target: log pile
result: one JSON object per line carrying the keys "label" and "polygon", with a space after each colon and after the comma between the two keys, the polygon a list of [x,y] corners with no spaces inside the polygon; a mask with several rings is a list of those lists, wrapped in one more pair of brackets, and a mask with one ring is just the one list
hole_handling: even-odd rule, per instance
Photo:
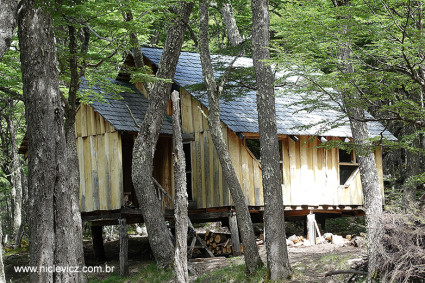
{"label": "log pile", "polygon": [[[208,248],[214,255],[228,256],[232,254],[231,236],[227,233],[222,233],[214,232],[207,230],[204,236],[203,241],[204,243]],[[197,252],[195,248],[194,253],[194,254],[198,254],[198,250]],[[241,248],[241,253],[242,251],[242,246]]]}

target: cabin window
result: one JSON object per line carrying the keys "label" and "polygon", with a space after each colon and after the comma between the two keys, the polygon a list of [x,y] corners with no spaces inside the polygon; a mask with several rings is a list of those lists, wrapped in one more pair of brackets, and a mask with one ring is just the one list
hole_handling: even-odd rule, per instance
{"label": "cabin window", "polygon": [[260,144],[259,139],[246,139],[246,145],[248,148],[258,161],[260,161],[261,158],[260,153]]}
{"label": "cabin window", "polygon": [[192,164],[191,153],[191,144],[189,143],[183,143],[183,148],[185,156],[186,173],[187,191],[188,196],[188,200],[193,200],[192,185],[192,169],[191,162]]}
{"label": "cabin window", "polygon": [[280,168],[281,182],[282,186],[284,183],[284,179],[283,164],[283,141],[279,141],[279,154],[280,158],[279,160]]}
{"label": "cabin window", "polygon": [[349,180],[351,176],[353,176],[358,168],[358,163],[357,165],[355,153],[354,151],[349,152],[343,149],[339,149],[339,169],[340,185],[345,185],[348,180]]}
{"label": "cabin window", "polygon": [[[258,161],[261,161],[260,148],[260,144],[259,139],[246,139],[246,145],[247,147],[255,157]],[[283,175],[283,151],[282,142],[280,141],[278,142],[279,146],[279,157],[280,155],[279,162],[280,166],[281,184],[285,183],[284,182]]]}

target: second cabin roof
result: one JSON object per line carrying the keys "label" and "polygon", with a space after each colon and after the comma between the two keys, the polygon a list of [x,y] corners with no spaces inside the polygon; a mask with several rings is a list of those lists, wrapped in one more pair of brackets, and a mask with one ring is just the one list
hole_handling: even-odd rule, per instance
{"label": "second cabin roof", "polygon": [[[276,88],[276,118],[278,130],[278,134],[287,135],[318,135],[340,137],[352,137],[349,121],[347,116],[339,110],[337,103],[328,100],[326,110],[318,108],[305,110],[306,106],[303,102],[303,95],[288,89]],[[248,86],[250,78],[246,77],[247,83],[242,92],[240,86],[229,90],[240,93],[230,100],[222,100],[220,104],[220,118],[231,130],[235,132],[258,133],[256,91]],[[204,83],[199,53],[181,51],[174,78],[175,83],[184,88],[196,98],[200,100],[203,105],[209,107],[205,89],[197,87]],[[218,55],[212,55],[212,61],[216,77],[220,77],[224,72],[225,68],[233,61],[234,57]],[[383,135],[387,139],[393,140],[397,139],[378,122],[372,121],[367,124],[372,137]],[[142,47],[142,55],[158,67],[163,49],[158,48]],[[233,64],[234,68],[244,69],[252,68],[253,64],[252,58],[240,57]],[[370,114],[365,114],[371,118]],[[245,79],[241,76],[240,80]]]}
{"label": "second cabin roof", "polygon": [[[112,125],[116,130],[126,132],[139,132],[139,127],[142,123],[149,105],[149,100],[142,95],[130,82],[114,80],[109,80],[109,83],[126,87],[125,91],[118,92],[119,97],[111,90],[107,90],[99,86],[89,87],[86,80],[82,79],[80,90],[89,89],[89,88],[97,93],[104,94],[102,101],[94,101],[90,103],[90,106]],[[161,129],[161,134],[169,135],[173,134],[171,117],[166,114]]]}

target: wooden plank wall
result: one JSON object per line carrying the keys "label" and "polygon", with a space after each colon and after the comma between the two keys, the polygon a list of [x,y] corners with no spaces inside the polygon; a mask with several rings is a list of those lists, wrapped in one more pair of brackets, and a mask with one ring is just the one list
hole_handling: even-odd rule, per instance
{"label": "wooden plank wall", "polygon": [[[285,205],[330,205],[334,206],[343,205],[363,205],[363,197],[360,177],[358,173],[347,188],[339,185],[339,154],[337,148],[327,150],[318,147],[320,143],[319,139],[308,136],[298,136],[300,140],[296,142],[287,136],[283,135],[278,137],[282,145],[282,154],[284,183],[282,187]],[[185,133],[195,133],[195,139],[192,143],[193,196],[197,203],[198,208],[218,207],[231,204],[231,198],[223,178],[220,164],[208,130],[207,120],[201,111],[208,115],[208,110],[182,89],[181,95],[182,103],[182,128]],[[254,206],[263,206],[263,196],[261,172],[261,166],[240,138],[222,123],[223,131],[237,176],[240,182],[248,204]],[[383,189],[382,162],[381,149],[378,149],[375,154],[381,185]],[[331,140],[336,138],[329,137],[326,139]]]}
{"label": "wooden plank wall", "polygon": [[[363,196],[360,175],[358,172],[349,186],[340,186],[339,181],[339,154],[337,148],[326,150],[323,148],[318,148],[320,141],[316,138],[309,136],[298,136],[300,139],[297,143],[287,136],[281,136],[284,182],[283,186],[284,205],[331,205],[335,206],[342,205],[363,205]],[[377,165],[382,191],[383,194],[383,181],[382,158],[381,148],[378,148],[375,153],[375,160]],[[328,140],[336,139],[329,137]]]}
{"label": "wooden plank wall", "polygon": [[87,212],[99,210],[111,210],[121,208],[123,196],[123,179],[122,164],[121,137],[117,131],[101,116],[90,106],[81,104],[76,115],[76,124],[75,129],[80,172],[80,208],[82,212]]}
{"label": "wooden plank wall", "polygon": [[[172,161],[172,157],[173,145],[171,137],[159,137],[156,148],[154,159],[154,163],[153,176],[168,193],[174,198],[174,173]],[[162,204],[162,209],[173,209],[173,204],[171,200],[161,194]]]}
{"label": "wooden plank wall", "polygon": [[[182,90],[181,95],[182,130],[186,133],[194,133],[196,139],[192,142],[192,158],[193,198],[196,200],[198,208],[202,208],[226,206],[231,204],[231,197],[225,181],[224,180],[221,167],[217,153],[212,141],[207,121],[201,110],[208,116],[208,110],[204,107],[188,93]],[[261,174],[261,168],[258,162],[244,145],[243,141],[240,139],[222,123],[222,130],[240,182],[247,201],[251,205],[263,205],[262,185]]]}

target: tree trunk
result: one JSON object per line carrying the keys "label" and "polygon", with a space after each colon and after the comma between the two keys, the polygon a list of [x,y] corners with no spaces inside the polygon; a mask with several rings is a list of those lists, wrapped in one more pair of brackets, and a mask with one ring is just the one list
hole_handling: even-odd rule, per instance
{"label": "tree trunk", "polygon": [[251,4],[253,25],[252,31],[252,48],[254,67],[257,85],[257,102],[258,120],[260,139],[260,148],[262,172],[262,177],[264,197],[264,222],[266,234],[265,237],[267,256],[267,265],[270,276],[270,280],[280,280],[289,276],[291,272],[287,251],[281,178],[279,160],[279,149],[277,137],[276,112],[275,107],[274,82],[274,76],[271,67],[264,60],[270,60],[269,45],[269,22],[268,1],[256,0],[252,0]]}
{"label": "tree trunk", "polygon": [[219,112],[219,92],[214,77],[209,50],[208,25],[208,0],[200,1],[200,26],[199,47],[203,74],[208,90],[209,112],[208,122],[211,136],[219,158],[224,178],[230,191],[237,213],[236,214],[244,248],[245,260],[247,269],[250,273],[254,272],[256,268],[262,265],[261,259],[258,252],[257,246],[251,218],[240,184],[235,172],[227,146],[225,142],[221,128]]}
{"label": "tree trunk", "polygon": [[[419,175],[422,171],[421,162],[421,154],[407,148],[405,156],[405,178],[403,186],[403,207],[406,211],[413,206],[416,201],[416,197],[417,187],[418,186],[417,182],[412,181],[412,177]],[[409,124],[404,126],[404,135],[412,135],[419,130],[415,125]],[[420,137],[416,137],[413,141],[411,147],[417,150],[421,149],[421,144]]]}
{"label": "tree trunk", "polygon": [[[355,145],[357,161],[358,161],[364,198],[364,205],[366,209],[366,217],[368,249],[368,281],[370,282],[375,275],[378,268],[379,261],[376,257],[378,245],[381,241],[383,228],[380,224],[380,219],[383,209],[383,201],[377,169],[374,156],[374,147],[369,140],[370,137],[367,125],[365,121],[365,111],[353,102],[357,102],[362,101],[357,93],[347,93],[343,88],[342,91],[343,104],[348,114],[351,130]],[[340,52],[340,58],[342,62],[343,71],[347,74],[354,73],[354,68],[350,62],[351,54],[351,43],[347,42]]]}
{"label": "tree trunk", "polygon": [[81,282],[80,273],[73,273],[66,270],[62,272],[43,272],[47,268],[59,267],[63,268],[79,265],[78,250],[76,239],[82,234],[76,234],[74,227],[80,225],[78,221],[79,213],[72,196],[75,192],[75,185],[69,185],[73,182],[68,176],[68,163],[64,124],[64,112],[59,90],[59,76],[57,64],[55,41],[50,15],[41,8],[35,8],[33,0],[23,0],[18,20],[24,100],[26,113],[28,145],[29,188],[30,198],[33,202],[30,215],[30,265],[38,268],[37,272],[31,273],[30,282]]}
{"label": "tree trunk", "polygon": [[[377,253],[376,251],[381,240],[383,231],[380,221],[380,216],[383,210],[383,201],[380,184],[373,151],[370,150],[371,145],[368,139],[370,136],[365,122],[360,122],[364,117],[364,109],[352,108],[348,110],[350,114],[350,121],[351,129],[355,144],[360,147],[360,151],[356,152],[359,165],[362,186],[364,197],[364,203],[366,210],[367,239],[368,241],[368,254],[369,258],[368,263],[368,275],[369,279],[375,275],[377,269],[378,271],[379,259],[375,257]],[[365,148],[367,152],[361,152]]]}
{"label": "tree trunk", "polygon": [[13,119],[13,113],[12,109],[14,109],[13,100],[14,99],[10,98],[8,103],[11,110],[6,116],[6,120],[10,137],[11,152],[12,154],[11,167],[10,169],[12,190],[11,190],[13,210],[13,237],[15,244],[15,249],[20,246],[22,219],[22,191],[21,174],[21,170],[20,161],[18,153],[18,148],[16,140],[16,134],[15,127]]}
{"label": "tree trunk", "polygon": [[224,19],[228,39],[232,47],[235,47],[239,45],[243,40],[239,32],[236,22],[231,3],[230,1],[226,1],[221,5],[223,5],[220,11]]}
{"label": "tree trunk", "polygon": [[188,220],[188,206],[187,193],[186,170],[185,155],[183,151],[182,135],[181,135],[179,94],[177,91],[173,91],[171,98],[173,105],[173,127],[174,149],[174,179],[175,197],[174,206],[175,228],[176,243],[174,261],[174,268],[177,282],[189,282],[187,262],[187,242]]}
{"label": "tree trunk", "polygon": [[[70,53],[69,62],[71,76],[67,107],[65,113],[65,123],[64,125],[66,146],[64,155],[67,168],[67,190],[58,194],[56,202],[56,245],[60,245],[63,247],[56,249],[64,249],[65,253],[56,255],[58,261],[74,266],[84,267],[85,263],[84,258],[82,223],[79,205],[79,193],[80,185],[79,166],[76,142],[75,133],[75,122],[77,93],[80,83],[80,78],[77,63],[77,55],[78,51],[77,44],[76,30],[74,26],[68,26],[69,40],[69,49]],[[71,280],[77,280],[74,282],[85,282],[88,280],[83,272],[74,274],[76,276],[72,278],[63,277],[64,282]]]}
{"label": "tree trunk", "polygon": [[0,0],[0,7],[1,5],[0,14],[0,62],[6,51],[9,49],[13,39],[13,34],[16,24],[16,12],[17,6],[19,2],[18,0]]}
{"label": "tree trunk", "polygon": [[[130,46],[133,50],[133,55],[135,66],[135,68],[140,70],[140,69],[144,67],[143,57],[138,39],[137,34],[133,32],[130,32],[129,37],[130,35]],[[133,16],[132,11],[127,11],[124,16],[125,21],[128,22],[133,20]]]}
{"label": "tree trunk", "polygon": [[[174,257],[174,249],[169,232],[161,211],[161,203],[156,195],[152,178],[154,153],[160,130],[166,111],[172,84],[163,82],[158,82],[154,85],[150,95],[150,103],[139,133],[135,142],[133,151],[132,174],[133,182],[138,200],[148,232],[150,245],[157,263],[160,268],[170,265]],[[173,79],[185,33],[187,23],[193,7],[193,3],[181,2],[181,6],[180,13],[167,33],[167,37],[156,77],[166,79]]]}
{"label": "tree trunk", "polygon": [[[4,268],[3,259],[3,246],[0,242],[0,283],[6,283]],[[1,240],[3,235],[2,230],[2,221],[0,217],[0,238]]]}

